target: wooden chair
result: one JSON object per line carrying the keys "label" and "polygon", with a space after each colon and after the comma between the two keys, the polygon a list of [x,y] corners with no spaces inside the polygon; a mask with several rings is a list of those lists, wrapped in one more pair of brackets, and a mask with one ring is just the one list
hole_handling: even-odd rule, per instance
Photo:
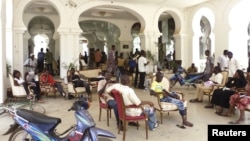
{"label": "wooden chair", "polygon": [[[126,111],[127,108],[141,108],[143,112],[144,112],[143,108],[139,106],[133,105],[125,105],[123,99],[122,95],[119,91],[115,90],[111,90],[113,91],[111,92],[115,99],[117,103],[118,112],[119,114],[119,118],[123,123],[123,141],[125,141],[126,132],[127,128],[126,129],[127,123],[127,122],[134,121],[136,121],[138,124],[138,121],[145,121],[146,138],[147,140],[148,138],[148,118],[146,114],[145,113],[139,116],[130,116],[126,115],[125,111]],[[120,132],[120,127],[118,130],[118,135]],[[137,125],[137,131],[139,127]],[[119,123],[120,125],[120,122]]]}
{"label": "wooden chair", "polygon": [[103,100],[101,100],[102,96],[98,94],[99,100],[99,122],[101,119],[102,109],[105,110],[106,110],[107,120],[107,126],[109,126],[109,118],[111,118],[111,112],[112,108],[108,107],[109,106],[105,103],[101,101]]}
{"label": "wooden chair", "polygon": [[214,90],[219,88],[225,86],[225,85],[228,80],[228,71],[222,71],[221,73],[223,77],[222,83],[220,84],[214,85],[212,89],[210,89],[203,91],[204,95],[207,95],[210,103],[211,101],[211,97],[213,93]]}
{"label": "wooden chair", "polygon": [[[178,109],[177,105],[173,104],[174,103],[165,102],[161,102],[160,99],[159,95],[157,95],[156,94],[155,99],[152,99],[154,103],[156,103],[158,104],[155,104],[155,108],[160,114],[161,125],[163,122],[163,114],[165,113],[169,114],[169,112],[174,111],[178,111]],[[166,89],[169,93],[170,84],[169,79],[167,77],[163,77],[162,82],[164,84],[165,88],[165,91]],[[181,101],[182,100],[184,99],[184,96],[182,92],[180,92],[176,91],[176,92],[179,96]],[[187,102],[185,99],[184,104],[184,105],[187,109]],[[152,82],[157,78],[154,75]]]}

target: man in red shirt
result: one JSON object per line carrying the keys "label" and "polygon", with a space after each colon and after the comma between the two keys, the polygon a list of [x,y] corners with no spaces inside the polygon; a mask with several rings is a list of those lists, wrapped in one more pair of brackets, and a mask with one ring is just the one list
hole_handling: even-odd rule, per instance
{"label": "man in red shirt", "polygon": [[58,92],[61,93],[59,94],[65,97],[66,95],[66,93],[63,89],[63,87],[60,82],[55,81],[53,77],[49,72],[50,71],[45,71],[45,73],[43,73],[40,77],[40,81],[43,83],[50,84],[52,86],[56,87]]}

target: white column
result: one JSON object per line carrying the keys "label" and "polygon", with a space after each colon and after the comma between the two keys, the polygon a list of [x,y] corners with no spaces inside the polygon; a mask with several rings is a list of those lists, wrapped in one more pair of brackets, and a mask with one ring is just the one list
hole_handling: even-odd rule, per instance
{"label": "white column", "polygon": [[148,73],[150,73],[154,71],[154,67],[158,61],[158,38],[160,37],[160,33],[152,32],[149,32],[139,35],[141,40],[141,50],[145,50],[146,52],[149,51],[154,57],[154,63],[152,60],[148,60],[150,61],[150,65],[148,67]]}
{"label": "white column", "polygon": [[24,35],[24,30],[14,30],[14,40],[13,57],[13,65],[12,63],[13,69],[19,70],[22,74],[23,76],[24,74],[24,69],[23,64],[25,60],[24,59],[24,40],[23,33]]}
{"label": "white column", "polygon": [[67,68],[70,63],[74,63],[75,65],[79,66],[79,33],[77,32],[70,33],[68,32],[59,32],[59,36],[60,58],[60,78],[64,78],[66,76],[67,70],[69,68]]}
{"label": "white column", "polygon": [[68,60],[63,56],[67,56],[66,45],[66,41],[67,43],[66,38],[66,33],[60,32],[59,35],[59,44],[60,50],[59,48],[60,52],[60,78],[64,78],[66,76],[67,70],[65,67],[66,63],[67,64],[69,63],[65,61]]}
{"label": "white column", "polygon": [[[1,92],[0,97],[0,103],[4,103],[5,100],[7,96],[6,95],[7,90],[6,85],[6,80],[5,82],[6,78],[6,52],[5,35],[6,37],[5,31],[6,33],[5,28],[5,21],[6,23],[5,18],[6,18],[5,15],[5,0],[1,1],[0,2],[0,14],[1,14],[0,17],[0,46],[2,47],[0,51],[1,56],[0,59],[1,64],[0,67],[0,74],[1,72],[0,79],[0,88]],[[2,11],[3,13],[2,15],[1,13]]]}
{"label": "white column", "polygon": [[188,58],[190,59],[191,54],[190,54],[191,52],[188,47],[184,48],[184,44],[186,43],[186,35],[181,34],[183,35],[177,34],[179,35],[174,35],[175,42],[174,46],[175,52],[175,59],[178,60],[182,60],[182,66],[184,66],[184,68],[187,63],[186,60],[187,62]]}

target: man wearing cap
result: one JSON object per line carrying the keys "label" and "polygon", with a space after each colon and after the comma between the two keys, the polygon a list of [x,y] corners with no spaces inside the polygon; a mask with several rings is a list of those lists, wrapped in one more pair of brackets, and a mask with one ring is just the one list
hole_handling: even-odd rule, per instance
{"label": "man wearing cap", "polygon": [[24,62],[24,68],[25,66],[27,71],[31,71],[34,72],[37,65],[37,61],[34,57],[34,55],[35,54],[31,53],[29,58]]}

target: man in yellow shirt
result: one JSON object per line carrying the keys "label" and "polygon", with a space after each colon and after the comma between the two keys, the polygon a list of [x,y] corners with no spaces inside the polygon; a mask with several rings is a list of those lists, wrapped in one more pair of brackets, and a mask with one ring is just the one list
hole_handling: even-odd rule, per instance
{"label": "man in yellow shirt", "polygon": [[194,125],[191,122],[187,121],[187,114],[185,106],[184,108],[184,103],[180,98],[175,92],[168,92],[165,88],[162,82],[163,76],[164,75],[160,72],[157,72],[156,75],[156,80],[152,82],[150,91],[150,95],[159,95],[160,101],[163,102],[167,102],[175,104],[178,107],[180,115],[182,116],[182,126],[178,126],[184,128],[186,128],[183,126],[187,126],[191,127]]}

